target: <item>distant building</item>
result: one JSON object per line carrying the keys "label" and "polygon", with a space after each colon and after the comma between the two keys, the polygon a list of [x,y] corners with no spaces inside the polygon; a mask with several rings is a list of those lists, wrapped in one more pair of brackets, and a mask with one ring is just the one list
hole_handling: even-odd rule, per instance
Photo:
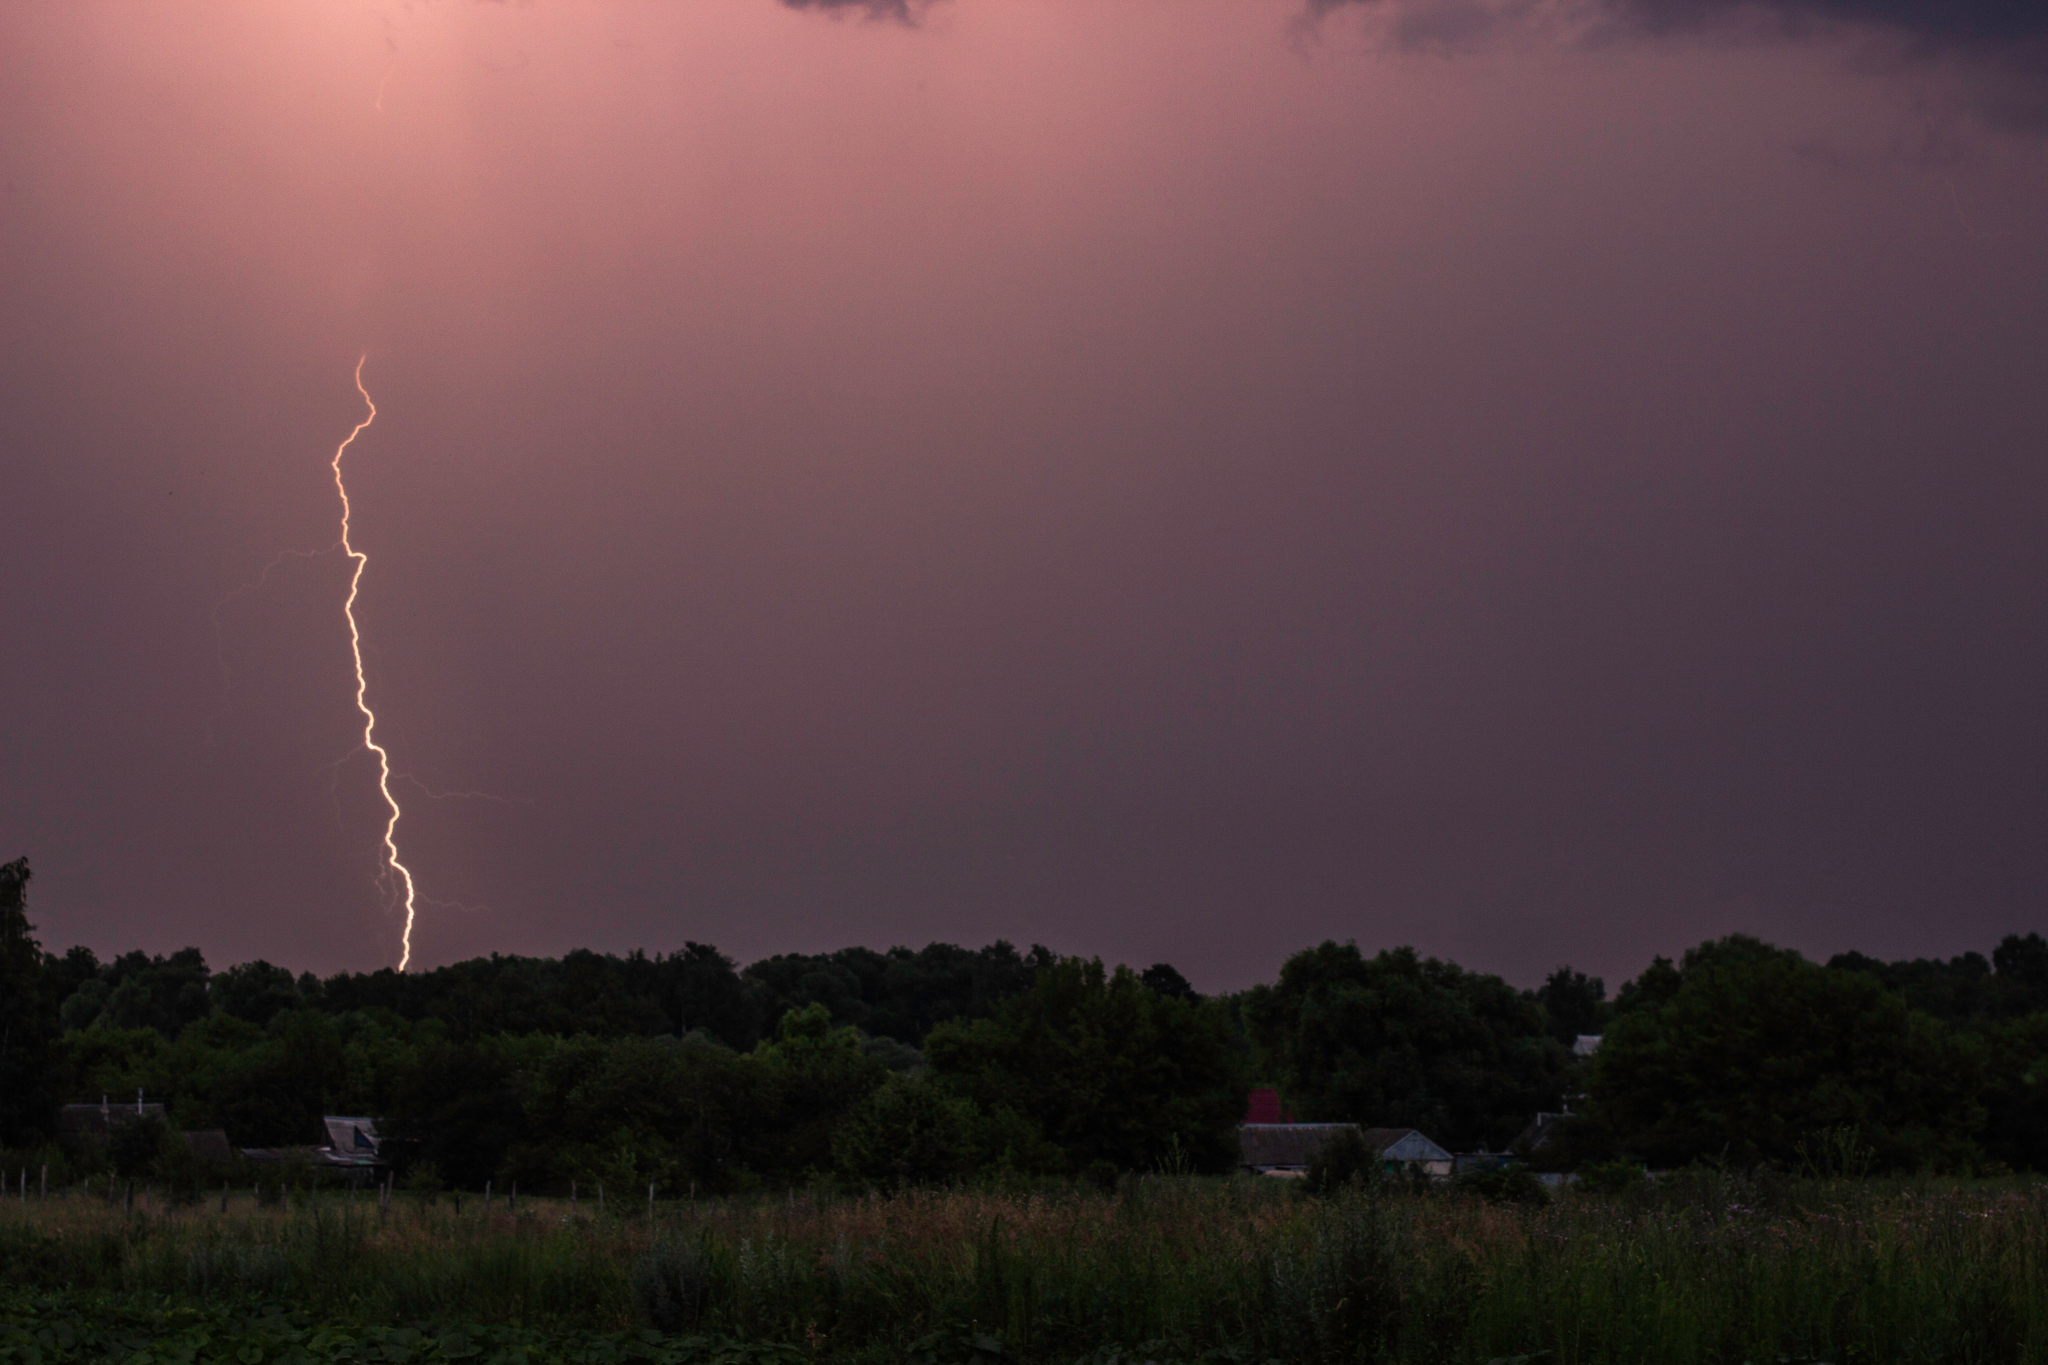
{"label": "distant building", "polygon": [[1367,1145],[1379,1155],[1383,1171],[1418,1173],[1432,1178],[1447,1178],[1453,1174],[1455,1159],[1451,1153],[1417,1130],[1410,1128],[1371,1128],[1362,1133]]}
{"label": "distant building", "polygon": [[1276,1088],[1263,1087],[1251,1090],[1247,1097],[1247,1112],[1243,1122],[1249,1125],[1274,1125],[1293,1122],[1292,1113],[1283,1111],[1279,1094]]}
{"label": "distant building", "polygon": [[327,1145],[240,1149],[240,1155],[247,1161],[266,1164],[285,1164],[303,1167],[339,1168],[357,1185],[370,1178],[370,1173],[384,1165],[375,1120],[366,1117],[324,1116],[323,1121]]}
{"label": "distant building", "polygon": [[1311,1163],[1326,1144],[1341,1133],[1358,1131],[1355,1124],[1329,1123],[1246,1123],[1239,1126],[1240,1170],[1262,1176],[1295,1177],[1305,1176]]}
{"label": "distant building", "polygon": [[224,1129],[183,1131],[179,1135],[196,1158],[205,1163],[223,1165],[232,1161],[235,1156]]}
{"label": "distant building", "polygon": [[323,1119],[328,1138],[328,1145],[320,1149],[320,1157],[324,1164],[358,1168],[380,1166],[380,1142],[374,1120],[369,1118],[328,1116]]}
{"label": "distant building", "polygon": [[1603,1035],[1577,1035],[1573,1047],[1574,1056],[1582,1058],[1589,1057],[1599,1050]]}
{"label": "distant building", "polygon": [[139,1097],[135,1103],[110,1103],[104,1098],[99,1104],[73,1104],[61,1106],[58,1116],[58,1137],[61,1145],[76,1150],[90,1144],[104,1143],[120,1124],[150,1117],[162,1123],[168,1118],[163,1104],[143,1103]]}

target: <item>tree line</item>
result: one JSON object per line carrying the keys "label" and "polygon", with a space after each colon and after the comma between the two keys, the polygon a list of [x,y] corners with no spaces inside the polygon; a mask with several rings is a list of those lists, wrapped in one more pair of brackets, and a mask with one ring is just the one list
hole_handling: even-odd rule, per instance
{"label": "tree line", "polygon": [[[1327,942],[1291,956],[1273,983],[1204,998],[1168,963],[1138,971],[1003,943],[774,956],[744,967],[703,943],[662,954],[483,957],[421,973],[297,974],[258,960],[212,972],[198,949],[99,960],[88,948],[43,952],[27,916],[28,863],[0,866],[0,1164],[50,1146],[59,1104],[146,1093],[179,1129],[224,1128],[237,1148],[319,1143],[322,1114],[375,1115],[395,1156],[421,1176],[475,1188],[487,1180],[729,1191],[835,1176],[885,1187],[1006,1175],[1111,1177],[1124,1170],[1228,1171],[1249,1086],[1274,1083],[1296,1119],[1419,1128],[1452,1150],[1508,1150],[1539,1112],[1571,1112],[1531,1160],[1551,1167],[1615,1161],[1800,1165],[1852,1148],[1871,1170],[2048,1170],[2048,942],[2009,935],[1989,957],[1886,963],[1849,953],[1823,964],[1739,935],[1659,960],[1609,998],[1604,982],[1562,966],[1534,991],[1415,952]],[[177,1156],[143,1149],[122,1158],[137,1165]],[[1605,1039],[1589,1057],[1571,1045],[1588,1033]]]}

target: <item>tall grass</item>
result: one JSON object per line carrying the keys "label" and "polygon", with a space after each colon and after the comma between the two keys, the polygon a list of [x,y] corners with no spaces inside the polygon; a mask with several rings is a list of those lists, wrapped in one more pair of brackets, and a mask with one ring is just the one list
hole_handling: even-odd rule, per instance
{"label": "tall grass", "polygon": [[517,1213],[398,1199],[386,1214],[371,1194],[304,1197],[289,1208],[145,1203],[135,1211],[77,1196],[0,1203],[0,1269],[10,1283],[195,1299],[259,1298],[344,1321],[516,1322],[538,1327],[616,1330],[637,1326],[794,1343],[825,1359],[967,1358],[999,1341],[1005,1356],[1029,1360],[1225,1357],[1295,1361],[1485,1361],[1546,1352],[1548,1362],[1933,1361],[2048,1363],[2048,1184],[1817,1181],[1705,1175],[1607,1197],[1567,1193],[1544,1208],[1498,1207],[1455,1192],[1356,1187],[1328,1200],[1303,1199],[1283,1182],[1150,1178],[1108,1195],[1076,1188],[1016,1194],[958,1190],[878,1197],[815,1197],[663,1206],[658,1217],[596,1218],[588,1205],[522,1200]]}

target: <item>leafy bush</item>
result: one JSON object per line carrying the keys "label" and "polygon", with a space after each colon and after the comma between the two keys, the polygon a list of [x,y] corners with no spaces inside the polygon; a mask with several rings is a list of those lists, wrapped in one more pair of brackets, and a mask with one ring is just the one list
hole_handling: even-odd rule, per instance
{"label": "leafy bush", "polygon": [[1333,1135],[1317,1152],[1310,1164],[1305,1186],[1307,1193],[1318,1195],[1329,1194],[1350,1183],[1374,1178],[1378,1175],[1379,1158],[1355,1126],[1346,1126]]}
{"label": "leafy bush", "polygon": [[964,1174],[973,1161],[972,1139],[976,1116],[971,1105],[920,1079],[897,1072],[870,1094],[833,1136],[833,1153],[841,1172],[892,1191],[908,1186],[942,1183]]}
{"label": "leafy bush", "polygon": [[1476,1194],[1491,1204],[1538,1206],[1549,1203],[1549,1194],[1539,1177],[1525,1166],[1515,1165],[1471,1173],[1458,1177],[1455,1182],[1456,1188]]}
{"label": "leafy bush", "polygon": [[1583,1167],[1578,1174],[1578,1189],[1594,1193],[1618,1193],[1641,1186],[1646,1178],[1644,1170],[1637,1164],[1624,1161],[1611,1161]]}

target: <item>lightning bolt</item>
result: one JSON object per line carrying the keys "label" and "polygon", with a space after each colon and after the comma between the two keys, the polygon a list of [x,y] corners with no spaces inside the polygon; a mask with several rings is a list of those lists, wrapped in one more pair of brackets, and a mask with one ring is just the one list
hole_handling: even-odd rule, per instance
{"label": "lightning bolt", "polygon": [[379,765],[379,790],[389,811],[383,838],[386,868],[379,880],[395,877],[403,885],[405,917],[399,971],[404,973],[409,962],[416,907],[416,888],[412,872],[402,863],[394,836],[402,814],[391,788],[392,771],[388,752],[375,741],[376,716],[366,702],[367,685],[358,624],[353,611],[368,556],[352,547],[349,537],[351,507],[340,467],[346,451],[361,432],[373,423],[377,410],[360,377],[367,356],[365,352],[355,369],[354,382],[369,411],[338,446],[331,464],[342,509],[340,548],[354,565],[344,609],[350,636],[356,683],[355,702],[364,721],[363,747],[375,755]]}

